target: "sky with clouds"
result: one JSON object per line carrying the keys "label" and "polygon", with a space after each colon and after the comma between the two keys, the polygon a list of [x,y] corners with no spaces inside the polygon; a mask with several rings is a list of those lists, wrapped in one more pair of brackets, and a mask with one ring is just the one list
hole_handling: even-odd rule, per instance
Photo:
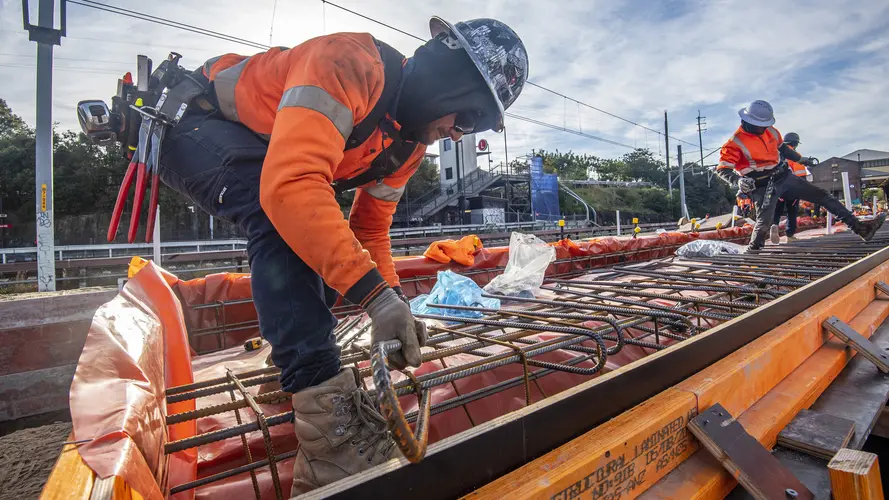
{"label": "sky with clouds", "polygon": [[[570,101],[528,85],[509,112],[626,145],[619,146],[513,119],[506,119],[510,158],[541,148],[615,157],[641,146],[664,155],[663,136],[575,102],[579,101],[662,132],[664,110],[670,113],[670,135],[696,145],[682,144],[686,160],[699,158],[696,118],[699,109],[707,123],[703,138],[705,153],[719,147],[738,125],[737,110],[752,99],[765,99],[773,103],[781,132],[797,131],[802,137],[802,153],[821,157],[840,156],[859,148],[889,150],[889,3],[884,0],[744,0],[574,0],[500,0],[478,1],[336,0],[338,4],[426,39],[431,14],[453,21],[490,16],[508,23],[525,42],[529,55],[531,81],[575,99]],[[121,73],[135,69],[135,55],[143,53],[160,62],[171,49],[184,54],[183,65],[194,68],[210,57],[229,52],[248,54],[258,51],[249,47],[69,3],[67,36],[55,50],[53,116],[62,128],[76,129],[75,103],[96,97],[109,101]],[[264,0],[168,1],[101,0],[106,3],[178,21],[265,44],[290,46],[323,34],[344,31],[369,32],[408,55],[420,44],[417,40],[317,0]],[[0,0],[0,96],[30,123],[34,124],[36,46],[22,29],[21,3],[17,0]],[[502,134],[486,133],[495,163],[503,158],[504,142]],[[36,18],[36,0],[30,0],[32,23]],[[716,153],[706,163],[715,163]]]}

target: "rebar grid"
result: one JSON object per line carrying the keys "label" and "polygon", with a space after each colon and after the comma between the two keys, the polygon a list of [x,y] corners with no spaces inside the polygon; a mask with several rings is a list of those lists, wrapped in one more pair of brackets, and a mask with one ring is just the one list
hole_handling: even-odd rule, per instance
{"label": "rebar grid", "polygon": [[[540,297],[503,297],[499,308],[429,304],[441,313],[416,315],[429,324],[430,336],[423,351],[423,362],[436,361],[441,369],[395,382],[390,377],[386,354],[401,347],[397,342],[377,344],[372,352],[368,343],[370,323],[365,315],[347,316],[332,333],[342,349],[341,364],[358,368],[362,379],[372,376],[375,387],[368,391],[378,402],[404,455],[414,462],[423,459],[429,417],[460,406],[473,423],[467,404],[524,385],[525,405],[534,402],[530,385],[543,377],[559,372],[595,376],[605,370],[607,358],[631,346],[648,353],[666,348],[800,288],[889,244],[889,233],[883,232],[867,244],[846,233],[810,241],[801,241],[748,254],[684,259],[669,258],[590,271],[575,279],[554,276],[547,279]],[[268,458],[254,462],[247,454],[247,464],[171,489],[175,493],[269,466],[278,496],[280,489],[276,463],[296,455],[296,451],[275,455],[268,427],[292,422],[292,410],[266,417],[258,405],[286,401],[290,395],[280,390],[253,395],[247,388],[276,380],[278,369],[270,367],[169,389],[166,396],[169,403],[229,392],[242,395],[226,403],[168,416],[168,425],[250,407],[256,421],[214,431],[166,444],[167,453],[262,431]],[[462,395],[453,382],[514,363],[522,367],[522,374]],[[450,383],[457,395],[445,401],[431,402],[430,388]],[[399,397],[416,394],[419,411],[404,412],[399,403]],[[543,361],[540,356],[556,351],[572,354],[562,362]],[[233,325],[220,325],[220,329],[231,331]],[[219,334],[205,329],[202,334]],[[209,304],[195,308],[220,306]]]}

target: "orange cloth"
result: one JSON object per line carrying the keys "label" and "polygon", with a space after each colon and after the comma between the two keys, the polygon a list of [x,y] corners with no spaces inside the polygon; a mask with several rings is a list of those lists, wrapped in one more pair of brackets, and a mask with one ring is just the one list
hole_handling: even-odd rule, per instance
{"label": "orange cloth", "polygon": [[233,94],[236,115],[236,119],[257,133],[271,135],[260,181],[261,206],[285,241],[330,286],[357,303],[369,298],[386,283],[391,286],[399,285],[391,254],[389,230],[398,199],[405,185],[424,157],[425,146],[419,145],[403,167],[379,184],[373,182],[358,188],[349,221],[345,218],[335,198],[331,182],[352,177],[367,170],[372,160],[391,142],[377,128],[364,144],[345,151],[345,141],[352,128],[368,115],[380,97],[384,84],[384,66],[372,35],[364,33],[339,33],[309,40],[291,49],[274,48],[250,57],[227,54],[204,65],[207,76],[216,83],[216,92],[223,110],[223,81],[239,68]]}
{"label": "orange cloth", "polygon": [[730,139],[724,144],[720,153],[720,160],[717,166],[718,169],[733,169],[741,176],[769,171],[777,166],[780,161],[779,148],[783,142],[781,134],[774,127],[770,127],[761,135],[751,134],[739,127]]}
{"label": "orange cloth", "polygon": [[448,263],[453,261],[466,266],[472,266],[474,263],[474,254],[484,247],[481,241],[476,235],[469,235],[457,240],[444,240],[433,242],[424,253],[424,257],[434,260],[440,263]]}

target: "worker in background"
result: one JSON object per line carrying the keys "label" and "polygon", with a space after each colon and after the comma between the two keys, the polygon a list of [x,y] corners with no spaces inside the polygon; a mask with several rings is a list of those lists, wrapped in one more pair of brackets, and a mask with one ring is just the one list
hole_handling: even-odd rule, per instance
{"label": "worker in background", "polygon": [[[788,243],[796,240],[795,235],[797,228],[797,221],[799,205],[799,200],[787,197],[779,198],[776,206],[773,223],[770,229],[770,241],[775,244],[778,244],[780,240],[779,231],[779,224],[781,216],[785,213],[787,214],[787,220],[785,232]],[[793,175],[806,179],[809,173],[805,165],[788,159],[787,163]],[[800,143],[800,138],[797,133],[793,132],[784,135],[784,143],[795,151]]]}
{"label": "worker in background", "polygon": [[[504,112],[519,95],[527,78],[528,60],[523,43],[510,27],[493,19],[477,19],[452,25],[437,17],[430,20],[431,38],[408,59],[367,33],[338,33],[311,39],[291,49],[277,47],[249,57],[229,53],[209,60],[193,75],[212,83],[206,96],[209,105],[193,106],[167,135],[160,160],[161,180],[214,216],[236,223],[247,236],[252,290],[262,336],[272,345],[272,362],[281,369],[281,388],[293,395],[294,427],[300,446],[294,465],[293,496],[319,487],[400,456],[373,399],[361,388],[357,369],[340,367],[340,350],[332,333],[337,321],[329,309],[337,292],[366,311],[371,320],[371,342],[398,340],[403,347],[388,358],[395,368],[421,365],[426,326],[414,318],[400,288],[391,253],[389,227],[407,182],[422,161],[427,146],[445,137],[458,142],[465,133],[503,129]],[[344,217],[334,193],[357,187],[349,218]]]}
{"label": "worker in background", "polygon": [[814,159],[803,157],[783,141],[782,135],[773,126],[775,120],[772,106],[767,101],[757,100],[738,112],[741,119],[741,125],[721,149],[720,160],[717,166],[717,174],[725,181],[738,187],[740,192],[750,195],[756,210],[756,221],[747,250],[758,250],[763,247],[768,230],[772,223],[777,202],[780,197],[807,200],[825,207],[865,241],[870,241],[885,219],[883,215],[872,221],[860,221],[837,200],[824,190],[792,174],[785,160],[792,160],[808,166],[815,163]]}

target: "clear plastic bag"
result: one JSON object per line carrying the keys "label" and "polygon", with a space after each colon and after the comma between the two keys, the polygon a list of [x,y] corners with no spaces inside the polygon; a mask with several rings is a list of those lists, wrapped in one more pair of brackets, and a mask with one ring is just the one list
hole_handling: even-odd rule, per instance
{"label": "clear plastic bag", "polygon": [[490,281],[484,288],[486,292],[507,295],[517,295],[523,292],[535,294],[543,282],[546,270],[555,257],[556,253],[555,248],[549,245],[534,235],[513,232],[510,239],[508,263],[503,273]]}
{"label": "clear plastic bag", "polygon": [[745,246],[729,242],[713,240],[696,240],[682,246],[675,251],[676,256],[689,258],[696,257],[713,257],[721,255],[745,253]]}
{"label": "clear plastic bag", "polygon": [[410,304],[412,313],[445,315],[463,317],[477,318],[483,316],[483,312],[433,307],[429,307],[428,304],[438,304],[480,307],[495,309],[500,309],[500,301],[495,298],[482,297],[482,289],[470,278],[448,271],[438,271],[437,280],[431,292],[427,295],[420,295],[411,300]]}

